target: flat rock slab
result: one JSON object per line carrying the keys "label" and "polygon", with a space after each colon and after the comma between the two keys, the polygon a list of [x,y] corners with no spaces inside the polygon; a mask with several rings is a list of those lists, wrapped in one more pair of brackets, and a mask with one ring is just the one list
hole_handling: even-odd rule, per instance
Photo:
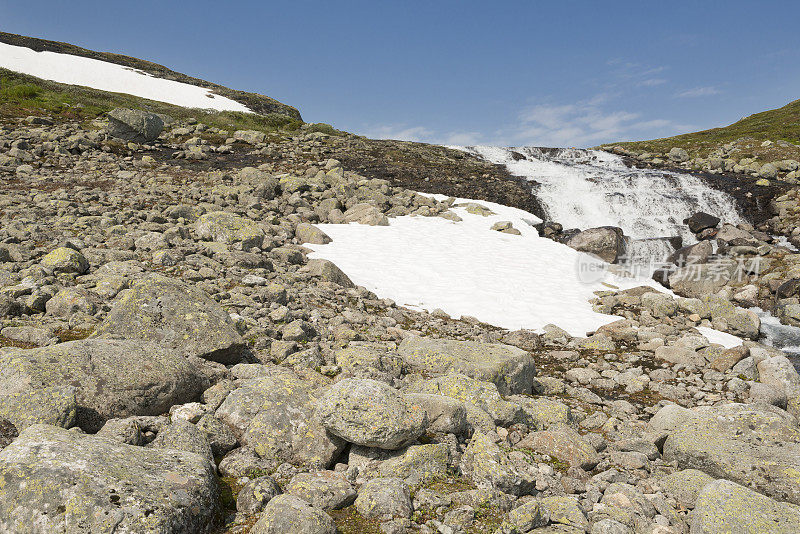
{"label": "flat rock slab", "polygon": [[470,341],[445,340],[414,336],[404,338],[399,347],[398,353],[414,371],[425,373],[458,373],[480,380],[494,383],[501,395],[522,394],[531,394],[536,365],[531,355],[526,351],[510,345],[485,343]]}
{"label": "flat rock slab", "polygon": [[105,320],[94,333],[95,337],[117,337],[157,342],[160,346],[177,351],[186,356],[194,356],[227,364],[239,363],[245,347],[245,343],[228,313],[201,289],[164,276],[154,275],[134,284],[130,290],[116,302]]}
{"label": "flat rock slab", "polygon": [[726,480],[718,480],[705,486],[698,496],[692,519],[691,534],[795,534],[800,531],[800,507],[774,500],[742,486]]}
{"label": "flat rock slab", "polygon": [[25,430],[13,443],[0,452],[0,532],[95,534],[130,532],[157,532],[161,534],[189,534],[205,532],[212,526],[218,504],[218,488],[212,464],[202,457],[191,453],[151,449],[116,443],[103,438],[82,434],[47,425],[34,425]]}
{"label": "flat rock slab", "polygon": [[[138,415],[157,415],[167,412],[171,406],[196,400],[202,391],[202,381],[196,369],[183,357],[150,344],[137,341],[102,339],[88,339],[63,343],[41,348],[11,350],[0,356],[0,398],[14,395],[16,406],[33,414],[33,408],[20,401],[25,398],[44,398],[40,395],[21,395],[22,393],[67,385],[75,388],[74,394],[77,407],[74,422],[86,431],[95,432],[109,419]],[[57,414],[68,413],[65,403],[53,401],[50,414],[39,414],[37,422],[53,422],[71,419]],[[6,414],[11,420],[24,420],[23,415]]]}
{"label": "flat rock slab", "polygon": [[[669,435],[662,448],[665,461],[676,461],[681,469],[697,469],[715,478],[724,478],[752,488],[776,499],[800,504],[800,429],[795,418],[784,411],[773,407],[757,405],[729,404],[692,410],[669,408],[671,415],[667,431]],[[657,413],[653,420],[665,419]]]}

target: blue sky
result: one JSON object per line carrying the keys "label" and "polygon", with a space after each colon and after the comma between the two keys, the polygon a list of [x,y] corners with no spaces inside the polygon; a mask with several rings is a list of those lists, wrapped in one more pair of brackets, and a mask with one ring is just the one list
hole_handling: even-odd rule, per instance
{"label": "blue sky", "polygon": [[298,107],[306,121],[331,123],[338,128],[365,135],[455,144],[590,146],[609,141],[654,138],[727,124],[752,113],[781,106],[800,97],[800,1],[583,1],[533,2],[370,1],[308,2],[228,1],[152,2],[0,0],[0,29],[135,56],[238,89],[261,92]]}

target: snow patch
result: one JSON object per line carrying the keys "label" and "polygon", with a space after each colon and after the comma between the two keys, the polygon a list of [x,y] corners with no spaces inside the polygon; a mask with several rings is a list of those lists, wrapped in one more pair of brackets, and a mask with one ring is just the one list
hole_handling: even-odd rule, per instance
{"label": "snow patch", "polygon": [[710,343],[721,345],[727,349],[733,348],[742,345],[742,339],[731,334],[707,327],[695,327]]}
{"label": "snow patch", "polygon": [[[458,199],[457,203],[473,202],[491,209],[495,214],[486,217],[468,213],[464,206],[451,209],[462,218],[460,223],[437,217],[406,216],[389,219],[389,226],[371,226],[356,224],[323,224],[318,226],[334,240],[326,245],[305,245],[315,251],[309,256],[331,260],[357,284],[366,287],[382,298],[389,298],[401,305],[430,311],[438,307],[454,317],[468,315],[490,324],[510,329],[527,328],[537,330],[550,323],[557,325],[575,336],[581,336],[621,317],[595,313],[588,300],[594,297],[594,291],[647,285],[662,290],[653,280],[620,278],[605,270],[592,277],[581,276],[578,266],[597,263],[592,257],[540,236],[532,225],[540,221],[536,216],[522,210],[484,201]],[[512,235],[490,230],[491,226],[498,221],[511,221],[522,235]]]}
{"label": "snow patch", "polygon": [[222,111],[253,112],[248,108],[240,103],[225,97],[214,94],[208,89],[185,83],[159,78],[131,68],[99,60],[72,55],[52,52],[37,52],[29,48],[0,43],[0,67],[44,79],[66,84],[85,86],[105,91],[123,93],[185,107],[208,109]]}

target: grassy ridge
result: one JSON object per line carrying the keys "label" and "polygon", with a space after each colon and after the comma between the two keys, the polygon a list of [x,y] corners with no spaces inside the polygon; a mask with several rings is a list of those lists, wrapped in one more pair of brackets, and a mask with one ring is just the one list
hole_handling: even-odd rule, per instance
{"label": "grassy ridge", "polygon": [[673,147],[685,148],[691,154],[704,157],[710,152],[720,146],[748,137],[760,141],[768,140],[775,141],[782,140],[794,144],[800,144],[800,100],[796,100],[780,108],[751,115],[728,126],[670,137],[646,141],[609,143],[601,147],[620,146],[633,151],[642,152],[667,152]]}
{"label": "grassy ridge", "polygon": [[[12,118],[36,115],[46,115],[58,120],[90,121],[117,107],[140,109],[166,115],[178,120],[193,118],[207,125],[230,131],[239,130],[257,130],[267,132],[279,130],[293,131],[298,129],[305,123],[301,120],[279,113],[258,114],[224,111],[215,112],[177,106],[161,102],[149,100],[127,94],[106,92],[86,87],[63,84],[45,80],[0,68],[0,118]],[[308,131],[322,131],[330,134],[337,133],[330,125],[317,124],[310,127]]]}
{"label": "grassy ridge", "polygon": [[85,57],[125,66],[148,73],[156,77],[177,81],[210,89],[215,93],[241,103],[245,105],[254,112],[262,115],[275,114],[284,115],[296,120],[303,120],[297,108],[282,103],[270,97],[256,93],[236,90],[174,71],[162,65],[132,57],[118,54],[90,50],[66,43],[35,38],[0,31],[0,42],[16,46],[23,46],[39,52],[46,51]]}

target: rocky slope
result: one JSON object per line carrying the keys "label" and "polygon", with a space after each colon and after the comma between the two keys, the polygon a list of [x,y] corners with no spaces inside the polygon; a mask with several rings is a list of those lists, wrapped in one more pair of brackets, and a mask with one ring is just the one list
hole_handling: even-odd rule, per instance
{"label": "rocky slope", "polygon": [[328,240],[315,222],[382,224],[397,216],[449,217],[451,201],[439,202],[398,185],[404,180],[443,192],[468,190],[486,198],[508,181],[478,187],[492,167],[473,160],[474,181],[446,169],[464,163],[464,157],[443,149],[411,146],[443,166],[438,173],[372,152],[362,169],[391,180],[356,174],[330,155],[365,151],[367,139],[303,130],[267,135],[256,131],[225,132],[188,119],[161,130],[155,117],[120,109],[103,124],[7,118],[0,133],[1,298],[0,415],[4,449],[0,453],[0,524],[5,531],[67,532],[335,532],[637,532],[660,533],[740,531],[794,532],[800,522],[798,471],[800,379],[783,353],[750,340],[730,350],[712,342],[697,327],[712,326],[746,337],[757,338],[758,318],[732,307],[725,297],[674,298],[647,288],[598,294],[596,309],[622,317],[586,337],[573,338],[553,324],[542,333],[502,330],[473,320],[412,311],[357,287],[331,262],[307,259],[304,244]]}

